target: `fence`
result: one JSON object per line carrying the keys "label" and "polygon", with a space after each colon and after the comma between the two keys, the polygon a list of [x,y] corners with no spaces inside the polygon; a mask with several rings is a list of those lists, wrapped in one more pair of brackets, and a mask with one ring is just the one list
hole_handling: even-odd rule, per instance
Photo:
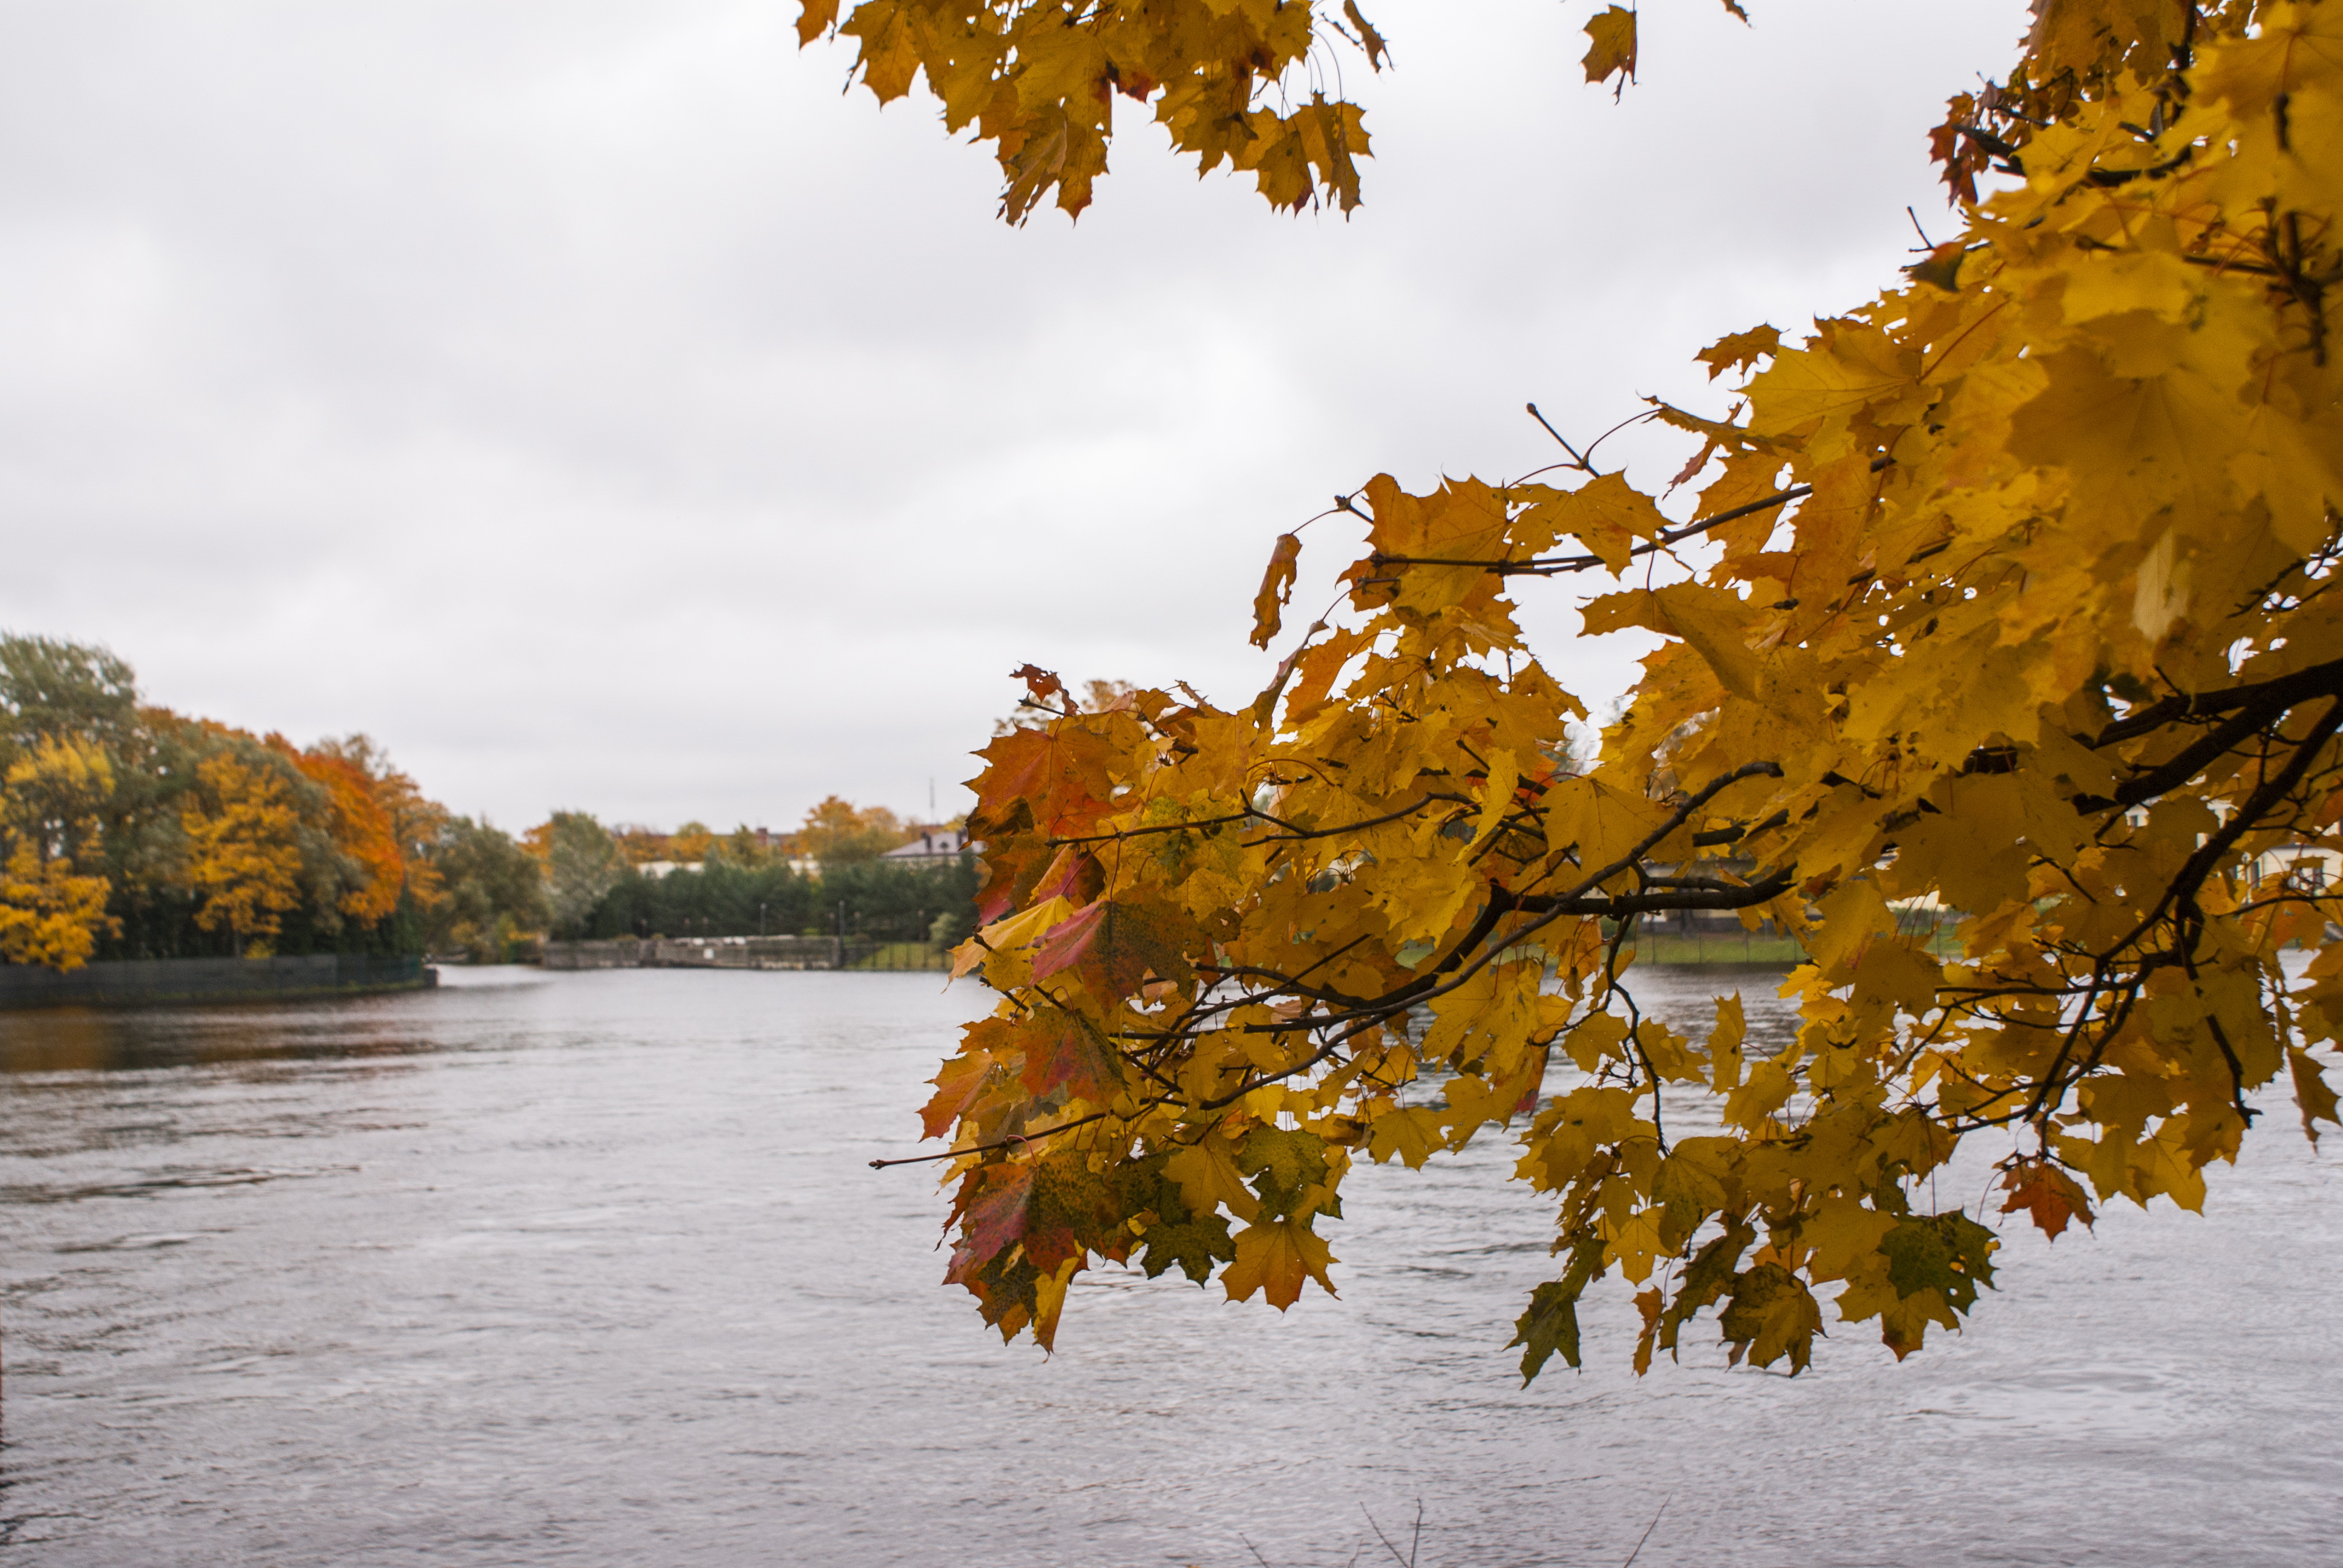
{"label": "fence", "polygon": [[69,1005],[114,1007],[265,1000],[295,1000],[426,989],[437,984],[437,973],[416,956],[325,955],[294,957],[111,960],[94,962],[63,974],[40,966],[0,964],[0,1010]]}

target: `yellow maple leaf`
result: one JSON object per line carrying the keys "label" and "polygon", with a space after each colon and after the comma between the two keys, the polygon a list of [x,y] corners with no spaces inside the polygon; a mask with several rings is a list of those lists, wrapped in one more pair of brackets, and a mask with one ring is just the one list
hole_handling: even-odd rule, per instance
{"label": "yellow maple leaf", "polygon": [[1618,91],[1634,79],[1636,60],[1637,20],[1634,11],[1614,5],[1592,18],[1584,30],[1591,44],[1582,62],[1587,82],[1599,85],[1615,75],[1619,76]]}
{"label": "yellow maple leaf", "polygon": [[1265,1220],[1254,1222],[1234,1234],[1235,1260],[1223,1272],[1222,1282],[1228,1301],[1243,1301],[1259,1292],[1267,1302],[1282,1312],[1299,1299],[1304,1280],[1313,1280],[1331,1295],[1335,1293],[1326,1271],[1334,1261],[1326,1242],[1309,1229],[1307,1221]]}

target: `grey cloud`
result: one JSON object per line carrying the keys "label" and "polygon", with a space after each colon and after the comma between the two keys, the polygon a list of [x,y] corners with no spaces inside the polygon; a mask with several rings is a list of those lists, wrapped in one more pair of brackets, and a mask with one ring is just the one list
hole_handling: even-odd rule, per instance
{"label": "grey cloud", "polygon": [[[1910,236],[1904,204],[1940,214],[1920,138],[1945,96],[2003,61],[2024,7],[1823,0],[1741,26],[1702,5],[1646,8],[1645,80],[1619,105],[1575,82],[1582,6],[1375,5],[1403,68],[1361,85],[1380,150],[1357,217],[1272,216],[1239,181],[1192,178],[1134,116],[1081,223],[995,224],[990,157],[943,137],[926,105],[839,96],[848,49],[795,50],[788,3],[164,5],[0,6],[0,625],[106,641],[172,706],[297,736],[368,729],[449,803],[518,827],[559,803],[627,819],[787,822],[830,790],[918,810],[1014,697],[1003,672],[1020,660],[1247,695],[1271,662],[1243,646],[1248,603],[1271,538],[1381,467],[1419,485],[1447,473],[1516,474],[1549,457],[1524,398],[1583,434],[1634,410],[1638,393],[1711,397],[1689,356],[1725,330],[1847,307],[1890,279]],[[1558,658],[1599,700],[1629,677],[1634,648],[1571,646]],[[1315,612],[1350,541],[1325,524],[1312,531],[1299,604]],[[1566,635],[1572,594],[1555,588],[1530,618]],[[1630,435],[1619,455],[1673,467],[1675,447]]]}

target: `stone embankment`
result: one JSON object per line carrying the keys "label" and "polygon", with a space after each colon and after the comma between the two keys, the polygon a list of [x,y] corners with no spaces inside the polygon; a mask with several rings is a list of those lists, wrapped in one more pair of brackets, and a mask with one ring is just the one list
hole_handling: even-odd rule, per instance
{"label": "stone embankment", "polygon": [[548,970],[578,970],[646,967],[795,970],[850,969],[873,957],[882,945],[868,938],[789,937],[619,940],[545,943],[542,965]]}
{"label": "stone embankment", "polygon": [[328,954],[252,959],[189,959],[96,961],[63,974],[39,966],[0,964],[0,1010],[57,1006],[154,1006],[204,1002],[308,1000],[427,989],[437,984],[437,972],[417,958]]}

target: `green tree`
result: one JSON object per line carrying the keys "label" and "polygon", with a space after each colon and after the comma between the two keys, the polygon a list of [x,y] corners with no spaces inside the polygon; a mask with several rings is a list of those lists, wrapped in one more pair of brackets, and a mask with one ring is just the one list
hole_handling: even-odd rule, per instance
{"label": "green tree", "polygon": [[617,842],[594,817],[580,811],[555,811],[548,822],[530,831],[528,844],[542,862],[549,902],[550,923],[555,936],[570,940],[584,933],[594,912],[620,879],[634,873]]}
{"label": "green tree", "polygon": [[466,953],[476,962],[509,961],[521,940],[546,929],[553,918],[544,867],[538,858],[495,827],[458,815],[442,824],[427,851],[439,891],[425,913],[422,930],[428,951],[442,954]]}
{"label": "green tree", "polygon": [[972,856],[963,856],[958,862],[943,867],[907,867],[880,859],[824,869],[819,894],[822,911],[833,917],[842,906],[849,932],[891,941],[928,940],[940,915],[972,920],[977,879]]}
{"label": "green tree", "polygon": [[677,869],[662,876],[629,875],[616,884],[591,917],[589,934],[598,937],[647,936],[741,936],[796,934],[815,917],[818,884],[779,859],[742,865],[725,856],[713,856],[698,869]]}
{"label": "green tree", "polygon": [[111,757],[119,757],[139,727],[137,691],[132,667],[106,649],[59,639],[8,634],[0,636],[0,769],[12,762],[14,751],[31,749],[44,738],[74,738],[94,743]]}

